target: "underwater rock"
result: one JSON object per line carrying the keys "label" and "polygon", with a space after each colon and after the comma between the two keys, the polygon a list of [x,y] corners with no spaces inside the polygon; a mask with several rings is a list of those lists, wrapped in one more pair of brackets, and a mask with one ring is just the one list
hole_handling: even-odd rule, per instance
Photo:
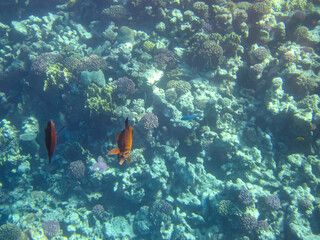
{"label": "underwater rock", "polygon": [[147,206],[142,206],[137,212],[135,216],[133,226],[134,232],[138,233],[136,234],[146,235],[150,234],[150,233],[152,229],[152,222],[150,222],[149,215],[149,207]]}
{"label": "underwater rock", "polygon": [[23,141],[34,141],[37,136],[39,132],[39,126],[38,121],[35,117],[31,116],[23,122],[23,126],[22,128],[24,132],[21,135],[20,133],[19,139]]}
{"label": "underwater rock", "polygon": [[131,239],[135,238],[135,234],[133,232],[133,228],[130,222],[125,218],[121,216],[116,216],[118,217],[114,217],[109,221],[104,223],[103,228],[104,226],[104,233],[106,238],[112,240],[121,239],[128,238],[126,239]]}
{"label": "underwater rock", "polygon": [[27,30],[26,23],[25,21],[20,22],[16,21],[12,21],[12,23],[14,30],[18,33],[22,35],[27,36],[28,32]]}
{"label": "underwater rock", "polygon": [[103,87],[104,87],[106,83],[105,77],[102,71],[100,70],[96,71],[82,71],[81,74],[81,83],[86,86],[90,85],[90,83],[94,83],[98,85],[96,86]]}

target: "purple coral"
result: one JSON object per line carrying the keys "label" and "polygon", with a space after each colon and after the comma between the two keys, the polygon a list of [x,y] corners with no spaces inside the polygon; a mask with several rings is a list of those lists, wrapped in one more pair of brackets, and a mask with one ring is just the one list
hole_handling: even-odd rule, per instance
{"label": "purple coral", "polygon": [[259,222],[258,220],[258,231],[268,231],[269,229],[269,224],[265,221],[264,220],[260,220]]}
{"label": "purple coral", "polygon": [[154,56],[154,59],[158,66],[162,69],[170,68],[174,68],[176,66],[177,62],[175,54],[171,51],[166,49],[158,49],[158,53]]}
{"label": "purple coral", "polygon": [[76,160],[78,161],[71,162],[70,165],[70,172],[71,176],[75,178],[75,179],[79,179],[83,177],[85,173],[85,167],[84,163],[80,160]]}
{"label": "purple coral", "polygon": [[117,90],[119,93],[123,93],[128,95],[129,94],[133,94],[135,91],[135,84],[132,80],[127,77],[121,77],[123,78],[119,78],[116,82]]}
{"label": "purple coral", "polygon": [[43,223],[42,227],[44,231],[44,233],[47,237],[51,237],[50,238],[55,236],[60,230],[60,225],[58,221],[56,220],[49,220],[51,221],[47,221]]}
{"label": "purple coral", "polygon": [[107,67],[107,62],[101,57],[97,55],[90,55],[89,57],[84,59],[82,65],[82,70],[86,70],[90,72],[91,71],[96,71],[100,70],[104,71]]}
{"label": "purple coral", "polygon": [[103,205],[99,204],[96,204],[92,209],[93,214],[101,217],[102,216],[104,212],[104,208]]}
{"label": "purple coral", "polygon": [[251,193],[246,189],[241,189],[239,194],[238,197],[239,201],[243,204],[247,206],[252,204],[253,203],[253,199]]}
{"label": "purple coral", "polygon": [[94,165],[93,163],[92,169],[98,169],[100,173],[101,172],[105,172],[107,169],[107,165],[104,160],[103,157],[99,156],[97,161]]}
{"label": "purple coral", "polygon": [[245,215],[240,218],[240,225],[242,229],[246,232],[250,232],[257,229],[258,227],[258,222],[256,218],[250,215]]}
{"label": "purple coral", "polygon": [[140,122],[141,122],[144,128],[144,129],[149,130],[156,128],[159,126],[158,118],[155,114],[151,113],[147,113],[142,117]]}
{"label": "purple coral", "polygon": [[281,206],[281,202],[278,196],[274,194],[272,195],[268,195],[270,196],[265,197],[265,202],[267,207],[273,210],[276,210],[280,208]]}
{"label": "purple coral", "polygon": [[255,49],[254,49],[252,53],[254,58],[259,62],[261,62],[266,59],[269,55],[269,53],[267,49],[265,47],[261,46],[259,47]]}
{"label": "purple coral", "polygon": [[63,58],[62,57],[60,54],[50,53],[42,53],[33,61],[31,67],[31,71],[37,76],[41,77],[46,76],[47,67],[51,64],[56,64],[61,62]]}
{"label": "purple coral", "polygon": [[173,208],[172,204],[164,200],[160,200],[160,202],[159,211],[165,214],[170,215],[172,214]]}

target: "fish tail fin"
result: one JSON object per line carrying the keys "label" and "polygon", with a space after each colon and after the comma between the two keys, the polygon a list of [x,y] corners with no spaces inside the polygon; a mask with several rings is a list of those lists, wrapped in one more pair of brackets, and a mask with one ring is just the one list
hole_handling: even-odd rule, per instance
{"label": "fish tail fin", "polygon": [[131,159],[129,155],[126,159],[129,164],[131,161]]}
{"label": "fish tail fin", "polygon": [[110,155],[119,154],[120,152],[119,148],[115,148],[111,149],[108,153],[108,155]]}
{"label": "fish tail fin", "polygon": [[57,135],[66,127],[64,126],[55,134]]}
{"label": "fish tail fin", "polygon": [[119,164],[122,165],[123,164],[125,159],[124,158],[120,158],[122,159],[119,159]]}

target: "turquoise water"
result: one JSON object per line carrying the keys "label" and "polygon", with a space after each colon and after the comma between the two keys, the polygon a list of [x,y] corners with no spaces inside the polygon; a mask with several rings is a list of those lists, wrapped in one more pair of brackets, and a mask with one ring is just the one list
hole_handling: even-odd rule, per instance
{"label": "turquoise water", "polygon": [[[45,239],[177,239],[224,240],[260,239],[273,240],[320,239],[319,185],[320,181],[319,135],[320,117],[319,77],[320,65],[320,10],[319,1],[288,0],[253,1],[207,0],[202,1],[188,0],[78,0],[16,1],[2,0],[0,6],[0,240]],[[118,147],[120,154],[109,155],[109,151]],[[132,137],[128,132],[129,125],[133,127]],[[49,164],[48,151],[53,153]]]}

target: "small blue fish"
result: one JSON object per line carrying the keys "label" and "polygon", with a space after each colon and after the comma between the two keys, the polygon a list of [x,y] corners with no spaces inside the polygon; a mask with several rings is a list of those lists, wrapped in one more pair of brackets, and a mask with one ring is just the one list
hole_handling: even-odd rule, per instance
{"label": "small blue fish", "polygon": [[181,120],[185,120],[183,121],[189,120],[196,119],[194,118],[201,116],[198,114],[194,114],[196,115],[187,115],[182,117]]}

